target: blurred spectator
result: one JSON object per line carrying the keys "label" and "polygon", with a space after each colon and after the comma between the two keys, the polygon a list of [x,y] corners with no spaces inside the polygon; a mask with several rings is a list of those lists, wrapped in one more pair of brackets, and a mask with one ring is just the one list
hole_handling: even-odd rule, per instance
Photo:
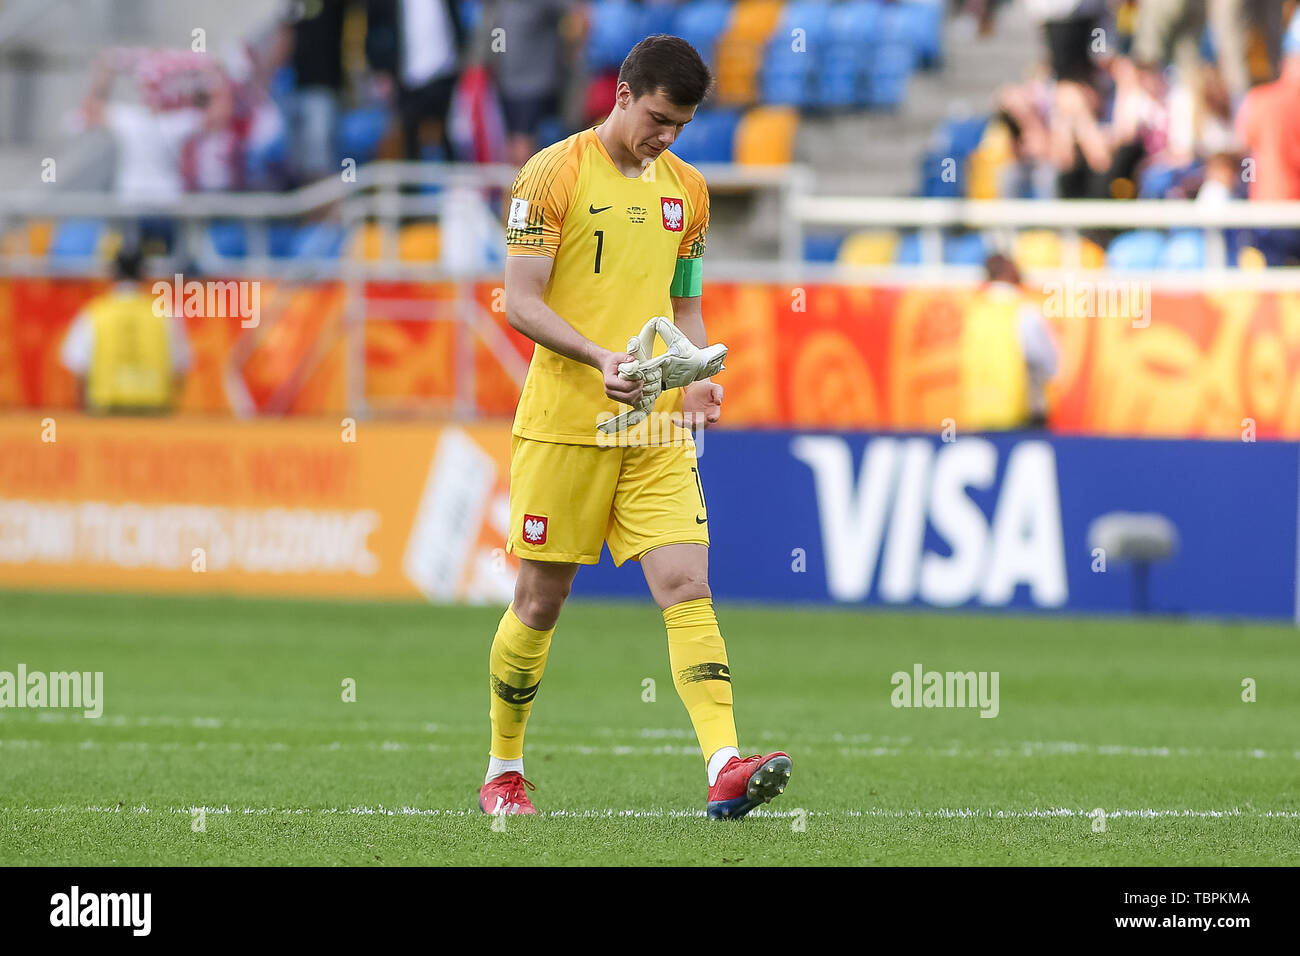
{"label": "blurred spectator", "polygon": [[99,413],[160,413],[172,410],[192,358],[182,318],[159,315],[155,308],[155,297],[139,289],[142,259],[139,250],[123,247],[115,260],[116,283],[111,291],[90,301],[73,321],[61,349],[61,363],[78,378],[84,408]]}
{"label": "blurred spectator", "polygon": [[309,3],[298,1],[290,3],[285,19],[295,83],[287,105],[291,161],[293,165],[293,180],[297,183],[313,181],[338,172],[337,132],[340,98],[344,85],[342,46],[347,0],[313,0]]}
{"label": "blurred spectator", "polygon": [[397,110],[404,156],[408,159],[422,159],[426,147],[437,147],[446,161],[453,158],[447,127],[447,119],[460,68],[460,53],[464,40],[457,4],[451,0],[368,0],[367,58],[372,67],[390,76],[397,91]]}
{"label": "blurred spectator", "polygon": [[1133,49],[1136,59],[1171,63],[1193,84],[1200,66],[1202,37],[1208,25],[1218,64],[1232,102],[1239,102],[1251,85],[1250,42],[1252,34],[1262,40],[1269,76],[1275,75],[1278,58],[1278,39],[1281,34],[1281,2],[1277,0],[1142,0],[1137,6]]}
{"label": "blurred spectator", "polygon": [[970,429],[979,430],[1044,427],[1048,418],[1045,385],[1056,373],[1058,365],[1057,351],[1039,307],[1024,296],[1018,268],[1009,257],[995,253],[984,262],[987,280],[962,322],[962,417]]}
{"label": "blurred spectator", "polygon": [[1105,0],[1025,0],[1025,5],[1031,18],[1042,25],[1048,47],[1053,75],[1059,80],[1085,84],[1092,82],[1094,69],[1091,53],[1095,44],[1094,32],[1100,25],[1106,10]]}
{"label": "blurred spectator", "polygon": [[504,31],[505,48],[489,56],[503,108],[507,137],[506,160],[516,166],[522,166],[539,147],[537,136],[542,119],[560,114],[564,79],[566,25],[582,6],[575,0],[491,0],[486,20]]}
{"label": "blurred spectator", "polygon": [[[82,108],[82,120],[87,128],[108,128],[116,146],[113,190],[121,200],[172,202],[184,193],[183,153],[186,143],[199,132],[223,130],[231,115],[230,91],[216,64],[203,55],[117,49],[103,53],[96,60],[91,87]],[[148,217],[125,231],[124,240],[129,246],[158,240],[166,248],[172,247],[175,229],[172,220]],[[140,102],[109,100],[115,78],[128,71],[135,75]]]}
{"label": "blurred spectator", "polygon": [[[1243,101],[1237,117],[1237,135],[1250,153],[1249,198],[1253,200],[1273,201],[1300,200],[1300,102],[1300,10],[1293,17],[1284,43],[1281,75],[1277,80],[1256,87],[1249,92]],[[1254,244],[1262,252],[1270,265],[1293,264],[1300,261],[1300,232],[1288,229],[1255,230]]]}

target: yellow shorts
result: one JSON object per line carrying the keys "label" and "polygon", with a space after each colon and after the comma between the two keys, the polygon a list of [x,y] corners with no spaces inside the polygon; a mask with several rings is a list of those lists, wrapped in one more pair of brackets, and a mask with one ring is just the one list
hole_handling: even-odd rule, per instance
{"label": "yellow shorts", "polygon": [[514,436],[512,442],[510,494],[510,530],[506,550],[526,559],[595,565],[599,560],[602,542],[606,542],[616,565],[639,559],[652,548],[674,543],[709,544],[706,508],[694,445],[606,447],[545,442]]}

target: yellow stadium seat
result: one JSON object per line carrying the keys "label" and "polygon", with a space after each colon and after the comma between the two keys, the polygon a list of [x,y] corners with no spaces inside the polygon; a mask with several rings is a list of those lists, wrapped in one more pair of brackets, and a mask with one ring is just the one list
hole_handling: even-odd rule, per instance
{"label": "yellow stadium seat", "polygon": [[737,129],[735,143],[735,162],[745,165],[783,165],[791,163],[793,159],[795,137],[799,124],[799,115],[797,110],[791,107],[760,107],[749,111],[743,116]]}
{"label": "yellow stadium seat", "polygon": [[967,199],[1000,199],[1000,179],[1002,171],[1014,158],[1014,150],[1009,130],[1002,122],[991,122],[986,128],[979,144],[967,160]]}
{"label": "yellow stadium seat", "polygon": [[1063,251],[1061,237],[1057,232],[1045,229],[1033,229],[1020,232],[1016,238],[1012,257],[1021,270],[1060,268],[1063,260]]}
{"label": "yellow stadium seat", "polygon": [[354,259],[377,260],[381,257],[382,247],[382,235],[380,227],[376,223],[368,222],[354,232],[348,244],[347,256]]}
{"label": "yellow stadium seat", "polygon": [[757,79],[766,43],[779,21],[785,0],[740,0],[734,6],[729,25],[717,43],[717,100],[722,105],[749,105],[757,100]]}
{"label": "yellow stadium seat", "polygon": [[1091,240],[1084,238],[1081,241],[1081,251],[1080,256],[1082,269],[1100,269],[1105,267],[1105,249]]}
{"label": "yellow stadium seat", "polygon": [[851,266],[879,266],[890,265],[895,261],[898,243],[898,234],[893,231],[865,230],[850,235],[841,245],[837,255],[837,262],[842,265]]}
{"label": "yellow stadium seat", "polygon": [[1246,246],[1239,249],[1237,261],[1238,268],[1250,271],[1262,270],[1267,268],[1267,259],[1260,250],[1251,246]]}
{"label": "yellow stadium seat", "polygon": [[438,261],[441,255],[441,241],[439,224],[433,223],[418,223],[402,227],[399,239],[399,258],[404,261]]}

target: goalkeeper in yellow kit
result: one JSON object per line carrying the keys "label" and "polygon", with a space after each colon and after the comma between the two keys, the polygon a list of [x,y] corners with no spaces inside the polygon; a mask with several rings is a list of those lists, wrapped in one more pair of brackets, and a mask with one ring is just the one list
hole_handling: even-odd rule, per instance
{"label": "goalkeeper in yellow kit", "polygon": [[692,436],[683,423],[719,421],[723,389],[705,379],[663,392],[652,409],[650,427],[612,437],[597,428],[619,412],[653,397],[644,382],[626,374],[642,356],[626,350],[648,320],[662,315],[700,349],[707,345],[701,310],[701,264],[709,218],[708,188],[699,172],[667,150],[711,87],[710,71],[687,41],[660,34],[637,43],[620,68],[614,109],[603,123],[541,150],[524,165],[512,188],[507,222],[506,307],[510,325],[537,343],[512,428],[509,549],[521,559],[514,598],[499,624],[489,657],[491,750],[479,806],[487,813],[535,813],[523,769],[523,734],[543,673],[552,635],[579,565],[597,563],[604,542],[616,563],[639,559],[652,595],[664,612],[673,682],[691,718],[707,765],[709,817],[740,817],[785,789],[792,763],[784,752],[740,758],[732,711],[731,676],[708,585],[708,518]]}

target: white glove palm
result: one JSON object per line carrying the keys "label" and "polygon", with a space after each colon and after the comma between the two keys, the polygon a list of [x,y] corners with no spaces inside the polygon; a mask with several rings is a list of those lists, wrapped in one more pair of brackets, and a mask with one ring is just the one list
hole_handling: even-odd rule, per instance
{"label": "white glove palm", "polygon": [[[722,370],[728,347],[721,343],[698,348],[666,317],[658,316],[648,320],[638,336],[629,339],[627,351],[635,358],[618,366],[620,378],[644,381],[643,397],[629,410],[597,426],[599,431],[608,434],[639,424],[648,416],[660,394],[666,389],[683,387],[711,376]],[[656,334],[664,340],[668,350],[658,356],[651,358]]]}

